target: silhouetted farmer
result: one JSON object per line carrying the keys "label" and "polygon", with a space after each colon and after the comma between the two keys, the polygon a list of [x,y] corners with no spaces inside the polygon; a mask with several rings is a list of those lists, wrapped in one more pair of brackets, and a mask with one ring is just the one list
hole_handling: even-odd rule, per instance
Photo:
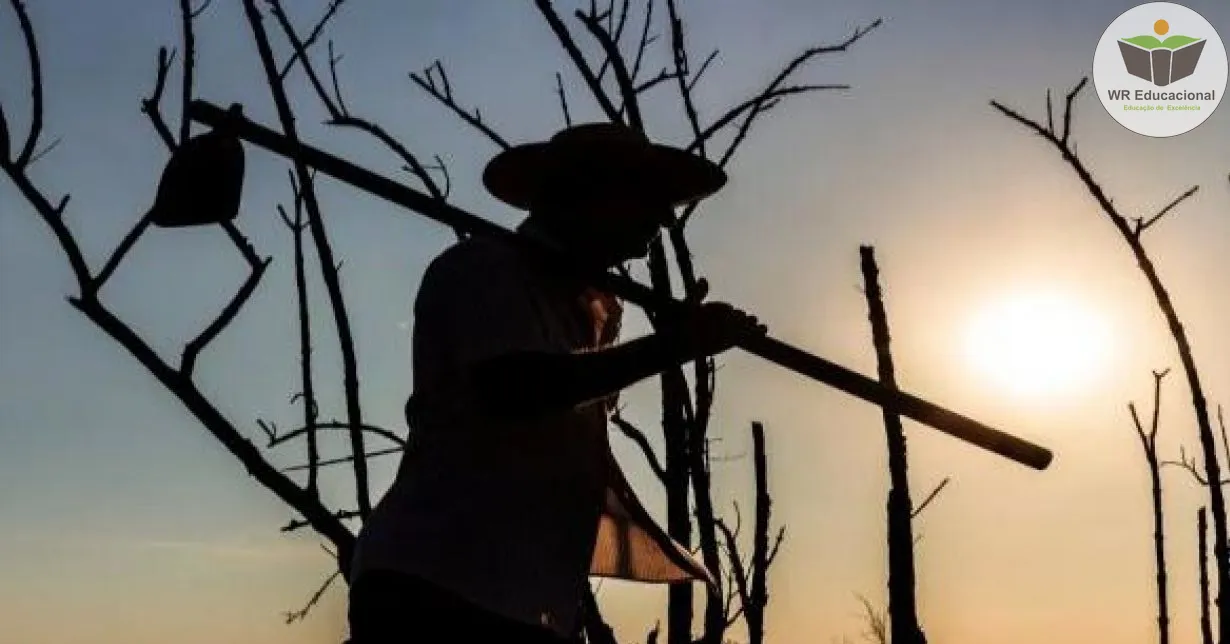
{"label": "silhouetted farmer", "polygon": [[[753,317],[722,303],[705,303],[657,333],[615,346],[621,312],[618,301],[548,269],[530,250],[495,238],[473,238],[450,247],[428,266],[415,302],[413,345],[414,392],[406,406],[412,437],[393,484],[362,528],[353,562],[349,617],[353,644],[384,642],[558,642],[577,637],[582,617],[580,610],[589,575],[662,583],[712,581],[710,573],[654,523],[633,493],[610,452],[606,422],[618,391],[671,366],[726,350],[747,337],[766,332]],[[715,165],[683,151],[650,143],[635,130],[612,124],[588,124],[565,129],[549,141],[518,146],[499,154],[486,168],[483,182],[494,196],[531,214],[517,230],[593,268],[607,269],[646,254],[649,245],[673,216],[673,207],[710,195],[725,183],[725,174]]]}

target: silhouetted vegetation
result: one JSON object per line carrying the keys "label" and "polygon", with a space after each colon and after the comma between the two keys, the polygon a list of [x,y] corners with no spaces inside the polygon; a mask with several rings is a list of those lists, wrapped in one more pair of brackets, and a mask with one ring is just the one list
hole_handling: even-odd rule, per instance
{"label": "silhouetted vegetation", "polygon": [[[364,419],[358,355],[340,272],[340,253],[333,248],[311,170],[300,160],[292,158],[290,211],[280,206],[278,214],[293,234],[296,316],[300,345],[300,384],[290,400],[300,406],[298,426],[288,431],[266,417],[255,421],[271,450],[303,445],[307,462],[279,470],[195,379],[193,367],[200,354],[239,316],[273,259],[259,254],[231,215],[216,222],[251,269],[248,278],[211,324],[185,344],[181,363],[175,366],[156,353],[144,336],[107,307],[100,291],[153,224],[165,223],[166,209],[154,208],[138,218],[100,269],[92,270],[64,216],[69,197],[54,199],[27,170],[43,155],[44,81],[34,29],[22,0],[9,0],[27,47],[30,66],[31,125],[15,155],[8,153],[12,133],[0,111],[1,168],[57,238],[79,286],[70,303],[149,371],[239,462],[247,473],[285,502],[297,515],[282,530],[312,529],[330,542],[336,567],[303,608],[287,613],[288,622],[304,617],[336,579],[345,577],[355,541],[351,521],[364,519],[372,508],[367,459],[401,452],[407,438]],[[572,94],[586,94],[604,119],[646,129],[640,102],[650,92],[673,91],[689,126],[683,146],[726,167],[758,120],[789,97],[848,87],[844,84],[798,82],[799,71],[827,55],[844,52],[881,23],[877,19],[835,44],[808,47],[791,59],[755,94],[721,110],[710,120],[694,98],[694,89],[720,53],[712,50],[699,64],[687,44],[685,22],[674,0],[647,1],[637,19],[628,0],[577,10],[571,16],[582,30],[576,34],[550,0],[536,0],[534,5],[573,65],[570,73],[554,73],[563,120],[568,124],[583,111],[569,102]],[[661,375],[663,457],[655,453],[646,433],[621,414],[614,425],[642,449],[666,494],[668,531],[676,541],[699,550],[707,567],[720,574],[721,588],[705,598],[699,641],[717,643],[742,618],[754,643],[763,640],[769,568],[785,533],[770,524],[766,449],[762,426],[753,425],[756,508],[749,545],[741,544],[740,523],[724,524],[712,492],[711,424],[717,365],[711,358],[691,364],[691,383],[682,368]],[[323,35],[345,1],[334,0],[308,30],[300,31],[279,0],[243,0],[242,6],[283,134],[293,142],[303,140],[287,86],[296,71],[302,72],[333,125],[362,132],[390,151],[431,196],[443,202],[449,198],[449,171],[437,155],[429,164],[379,124],[358,116],[342,96],[337,53],[328,41],[326,65],[317,65]],[[157,51],[153,89],[139,106],[168,153],[197,143],[184,108],[197,97],[195,20],[212,5],[180,0],[180,47]],[[667,295],[680,283],[685,297],[694,294],[702,280],[687,241],[686,226],[701,203],[680,212],[676,224],[653,247],[647,266],[654,288]],[[342,419],[325,420],[317,404],[326,385],[313,358],[312,314],[321,305],[328,307],[341,357]],[[510,146],[477,109],[464,106],[456,99],[443,63],[436,61],[409,79],[500,149]],[[672,644],[691,644],[697,624],[691,584],[671,588],[665,639]],[[353,470],[354,506],[330,507],[319,492],[321,468],[347,464]],[[334,456],[323,455],[320,434],[326,430],[346,433],[350,453]],[[172,70],[179,64],[179,119],[166,116],[164,100]],[[327,299],[319,304],[308,298],[308,262],[313,254]],[[609,641],[613,636],[596,609],[587,630],[591,641]],[[274,44],[265,20],[271,16],[286,43]],[[387,441],[386,449],[368,449],[369,440]],[[664,64],[651,63],[655,52],[663,54]],[[291,52],[279,61],[276,50]],[[578,76],[579,88],[566,81]]]}
{"label": "silhouetted vegetation", "polygon": [[[1208,491],[1213,522],[1213,548],[1217,582],[1217,643],[1230,644],[1230,543],[1227,539],[1227,519],[1220,462],[1206,395],[1200,377],[1193,347],[1172,298],[1144,244],[1144,234],[1198,191],[1198,186],[1190,187],[1149,217],[1127,217],[1106,193],[1077,153],[1071,138],[1074,101],[1088,82],[1088,77],[1082,79],[1066,94],[1061,123],[1057,128],[1051,94],[1047,91],[1047,112],[1045,126],[992,99],[992,106],[1056,148],[1064,162],[1070,166],[1129,249],[1158,306],[1158,310],[1167,325],[1188,384],[1202,452],[1201,464],[1181,453],[1179,464],[1186,468]],[[1168,638],[1164,559],[1160,553],[1162,538],[1160,527],[1155,538],[1159,600],[1159,636],[1164,643]],[[1161,513],[1160,482],[1154,473],[1154,512],[1159,522]],[[1152,470],[1156,470],[1156,445],[1153,439],[1144,436]],[[1222,438],[1230,468],[1230,443],[1226,443],[1224,422],[1222,422]],[[1156,433],[1156,420],[1150,432]],[[1160,386],[1161,376],[1155,376]]]}

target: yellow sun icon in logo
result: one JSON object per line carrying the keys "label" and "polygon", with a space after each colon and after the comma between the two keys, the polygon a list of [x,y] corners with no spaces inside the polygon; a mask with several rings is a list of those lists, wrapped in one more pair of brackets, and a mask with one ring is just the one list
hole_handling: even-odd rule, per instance
{"label": "yellow sun icon in logo", "polygon": [[1159,35],[1165,35],[1169,30],[1169,26],[1167,21],[1163,19],[1160,19],[1155,22],[1154,27],[1154,31]]}

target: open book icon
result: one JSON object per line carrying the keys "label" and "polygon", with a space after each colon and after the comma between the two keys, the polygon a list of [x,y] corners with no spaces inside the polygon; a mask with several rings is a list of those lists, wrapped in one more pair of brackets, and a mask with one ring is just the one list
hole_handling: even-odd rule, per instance
{"label": "open book icon", "polygon": [[1194,71],[1207,40],[1203,38],[1196,38],[1178,35],[1170,36],[1163,41],[1151,35],[1143,35],[1138,37],[1119,39],[1118,45],[1128,73],[1161,87],[1190,76]]}

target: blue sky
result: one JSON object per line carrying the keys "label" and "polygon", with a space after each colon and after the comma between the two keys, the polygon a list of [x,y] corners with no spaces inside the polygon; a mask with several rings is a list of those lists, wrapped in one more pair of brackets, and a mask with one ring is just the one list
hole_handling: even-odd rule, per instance
{"label": "blue sky", "polygon": [[[1128,399],[1147,404],[1151,369],[1179,365],[1128,251],[1055,152],[987,105],[994,98],[1040,116],[1047,87],[1063,92],[1092,68],[1093,50],[1103,31],[1131,2],[842,2],[713,0],[681,3],[697,59],[717,45],[723,52],[699,90],[702,117],[711,118],[767,81],[801,46],[838,40],[879,16],[886,23],[849,52],[809,67],[801,81],[851,83],[852,89],[788,101],[761,121],[731,167],[732,181],[694,221],[693,248],[714,295],[755,311],[777,336],[870,374],[875,371],[857,265],[860,243],[878,248],[901,386],[1055,449],[1056,465],[1043,474],[1008,464],[921,427],[910,425],[913,481],[920,491],[949,475],[954,483],[920,521],[920,607],[932,641],[1153,641],[1148,481],[1125,407]],[[284,626],[279,611],[297,607],[332,568],[313,536],[276,531],[291,516],[136,363],[65,302],[75,283],[53,238],[6,179],[0,182],[0,594],[0,618],[13,642],[338,642],[343,631],[344,595],[335,587],[305,623]],[[749,450],[747,424],[760,418],[769,429],[776,516],[789,527],[773,577],[769,627],[775,642],[825,641],[860,630],[854,593],[883,596],[884,447],[877,410],[736,352],[723,357],[716,429],[730,455]],[[351,0],[331,27],[350,109],[385,125],[418,153],[447,159],[456,203],[508,226],[519,219],[480,190],[479,172],[494,149],[411,83],[406,74],[443,60],[456,94],[514,142],[545,138],[561,125],[553,76],[569,64],[531,2]],[[174,2],[37,0],[29,3],[43,53],[47,138],[63,140],[31,173],[50,194],[73,193],[67,220],[96,267],[151,201],[165,153],[138,107],[152,86],[157,47],[179,43]],[[1119,205],[1139,216],[1154,211],[1192,183],[1203,190],[1147,237],[1194,342],[1212,401],[1230,403],[1230,217],[1230,108],[1221,108],[1193,133],[1153,140],[1124,130],[1088,92],[1076,107],[1077,147]],[[446,230],[328,181],[320,189],[357,335],[366,416],[401,433],[400,409],[409,388],[409,307],[423,268],[452,239]],[[241,227],[274,263],[250,306],[200,360],[198,381],[235,423],[257,439],[256,417],[293,424],[297,372],[290,243],[273,207],[289,198],[283,161],[250,149]],[[1098,315],[1113,347],[1092,380],[1043,397],[1020,397],[973,368],[961,354],[968,322],[997,301],[1034,292],[1058,293]],[[108,304],[169,357],[208,320],[244,277],[244,265],[219,230],[155,231],[144,238],[103,293]],[[220,105],[241,101],[250,117],[271,125],[275,118],[238,2],[216,2],[198,22],[198,94]],[[1176,637],[1194,635],[1194,513],[1200,498],[1181,475],[1169,473]],[[354,132],[329,130],[301,75],[292,82],[306,139],[392,176],[395,160]],[[0,14],[0,98],[13,130],[22,131],[28,108],[26,61],[8,6]],[[611,620],[630,639],[661,615],[662,590],[608,583],[600,591]],[[1169,454],[1196,440],[1184,385],[1176,373],[1167,382],[1162,443]],[[683,142],[687,131],[669,91],[647,104],[651,136]],[[341,416],[339,357],[325,345],[316,352],[325,417]],[[718,468],[720,507],[747,492],[746,458]],[[629,415],[653,433],[655,392],[651,382],[631,390]],[[616,439],[618,453],[655,511],[662,505],[633,449]],[[1229,34],[1230,9],[1213,1],[1185,3]],[[574,75],[567,77],[575,117],[599,118]],[[373,489],[383,492],[397,462],[375,461]],[[324,4],[312,1],[290,9],[300,25],[314,21]],[[341,476],[326,479],[332,499],[350,502]],[[174,124],[179,110],[175,76],[164,108]],[[324,309],[318,310],[317,335],[332,333]],[[278,465],[295,464],[298,454],[273,453]]]}

